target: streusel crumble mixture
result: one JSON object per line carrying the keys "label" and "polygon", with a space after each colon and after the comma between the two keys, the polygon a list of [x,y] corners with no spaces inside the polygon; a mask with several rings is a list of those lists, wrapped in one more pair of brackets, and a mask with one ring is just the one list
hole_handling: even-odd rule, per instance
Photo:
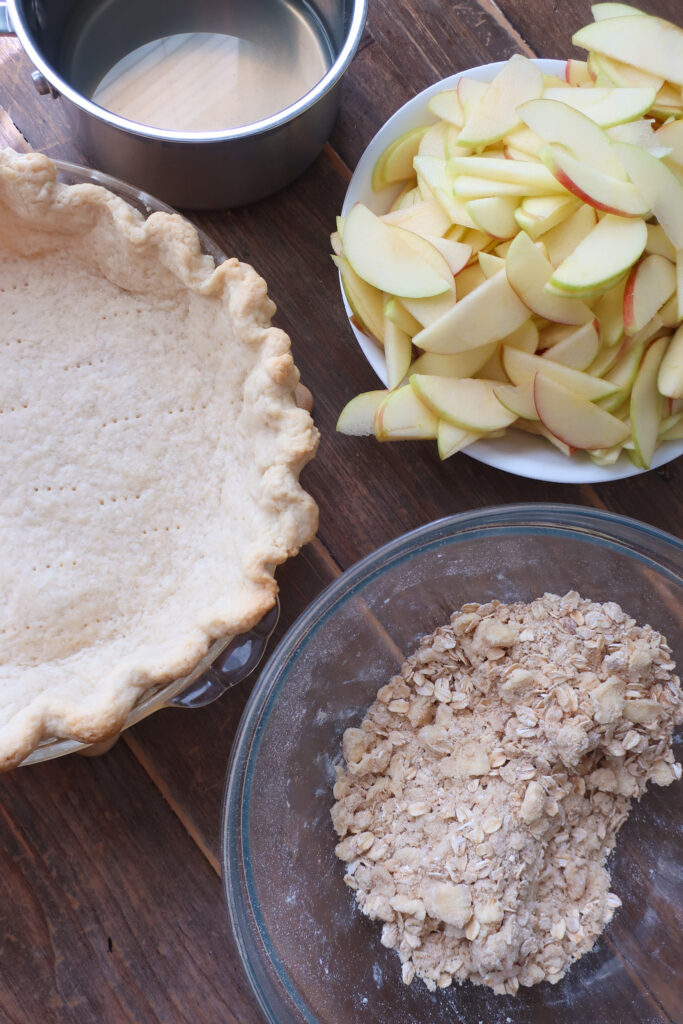
{"label": "streusel crumble mixture", "polygon": [[563,597],[548,594],[528,604],[466,604],[442,627],[422,640],[417,651],[379,692],[360,727],[346,729],[343,740],[344,765],[338,765],[331,819],[340,838],[335,854],[345,863],[345,879],[365,915],[383,922],[381,942],[399,953],[404,983],[418,976],[432,989],[467,979],[513,995],[521,985],[560,981],[571,962],[589,950],[621,902],[611,890],[605,863],[633,799],[641,796],[649,781],[666,786],[682,775],[671,748],[674,723],[681,720],[681,689],[665,638],[648,626],[640,627],[614,603],[596,604],[571,591]]}

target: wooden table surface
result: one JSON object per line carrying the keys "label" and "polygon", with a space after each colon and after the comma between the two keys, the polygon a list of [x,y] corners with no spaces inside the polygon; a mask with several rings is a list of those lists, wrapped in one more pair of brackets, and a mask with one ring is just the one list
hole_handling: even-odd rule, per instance
{"label": "wooden table surface", "polygon": [[[204,711],[163,710],[125,734],[110,752],[96,759],[74,756],[2,776],[0,785],[0,1024],[122,1021],[255,1024],[261,1019],[236,955],[223,902],[219,872],[219,835],[222,789],[231,745],[250,686],[247,682]],[[458,70],[519,53],[557,57],[571,55],[570,34],[591,18],[587,1],[579,0],[370,0],[368,22],[357,54],[345,78],[340,113],[330,141],[312,167],[288,189],[248,208],[189,215],[228,252],[252,264],[266,279],[278,309],[276,323],[289,332],[297,365],[315,397],[315,418],[322,437],[318,458],[303,473],[303,482],[321,507],[319,537],[278,572],[282,607],[278,638],[326,584],[363,556],[403,532],[450,513],[508,502],[552,501],[590,505],[635,517],[679,535],[683,492],[681,462],[626,480],[598,486],[568,486],[530,481],[486,467],[462,454],[440,464],[434,443],[386,445],[335,435],[334,425],[342,405],[355,394],[378,384],[352,337],[343,310],[328,241],[354,166],[379,126],[415,92]],[[0,40],[0,142],[24,150],[28,145],[55,157],[82,162],[57,101],[37,95],[30,79],[31,67],[14,38]],[[681,21],[681,0],[641,0],[641,8]],[[674,1020],[652,999],[647,1021]],[[632,1013],[622,1024],[644,1024]]]}

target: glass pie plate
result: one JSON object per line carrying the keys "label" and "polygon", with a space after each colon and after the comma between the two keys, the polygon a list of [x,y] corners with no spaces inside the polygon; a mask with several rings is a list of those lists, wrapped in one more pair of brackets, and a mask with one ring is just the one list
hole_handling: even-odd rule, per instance
{"label": "glass pie plate", "polygon": [[[274,606],[254,628],[241,636],[218,639],[211,646],[205,657],[190,675],[148,690],[144,693],[127,718],[125,728],[132,726],[154,712],[166,707],[202,707],[221,696],[225,689],[239,682],[252,672],[260,661],[279,616],[279,603]],[[66,162],[53,160],[58,172],[58,180],[69,185],[88,183],[102,186],[124,199],[145,217],[155,212],[177,214],[176,210],[132,185],[99,171]],[[48,739],[43,741],[21,764],[28,765],[76,752],[97,752],[110,746],[110,741],[94,746],[71,740]],[[203,253],[212,257],[217,264],[225,260],[226,256],[205,233],[196,228]]]}
{"label": "glass pie plate", "polygon": [[549,591],[561,594],[573,588],[589,599],[615,601],[641,623],[648,622],[667,636],[680,662],[683,652],[680,629],[683,600],[683,544],[668,534],[623,517],[569,505],[524,504],[453,515],[398,538],[352,567],[319,596],[289,631],[270,658],[251,695],[234,744],[224,800],[222,862],[225,893],[243,966],[265,1019],[272,1024],[589,1024],[651,1024],[683,1019],[678,974],[683,948],[676,907],[680,905],[680,829],[683,824],[683,783],[650,788],[623,827],[610,862],[612,886],[624,903],[593,950],[576,963],[556,986],[544,982],[508,998],[468,983],[430,993],[418,978],[408,987],[402,983],[398,955],[380,944],[381,923],[368,920],[356,909],[353,894],[343,882],[344,867],[333,854],[337,840],[330,819],[334,765],[341,757],[341,737],[346,727],[359,725],[375,695],[422,636],[447,621],[451,611],[466,601],[529,600]]}
{"label": "glass pie plate", "polygon": [[[597,483],[621,479],[646,472],[633,465],[623,452],[614,466],[601,467],[592,462],[586,453],[578,453],[569,458],[543,439],[517,430],[509,430],[503,437],[476,441],[463,450],[465,454],[490,466],[533,479],[564,483]],[[341,211],[345,217],[355,203],[362,202],[377,214],[385,213],[401,190],[401,184],[375,193],[371,183],[372,171],[377,160],[387,145],[405,132],[436,120],[427,107],[430,97],[444,90],[455,88],[459,79],[465,77],[484,82],[490,81],[502,67],[504,62],[496,62],[465,70],[434,84],[421,92],[401,107],[376,134],[365,150],[351,179]],[[386,364],[382,347],[373,339],[357,328],[342,288],[340,279],[340,288],[350,326],[363,353],[386,388],[387,382]],[[663,442],[654,454],[651,467],[656,468],[683,454],[683,440]],[[564,78],[566,62],[552,59],[535,59],[542,72]]]}

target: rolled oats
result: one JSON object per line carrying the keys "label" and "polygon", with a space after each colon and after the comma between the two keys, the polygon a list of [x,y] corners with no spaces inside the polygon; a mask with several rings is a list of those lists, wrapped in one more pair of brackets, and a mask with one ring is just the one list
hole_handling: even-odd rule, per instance
{"label": "rolled oats", "polygon": [[641,797],[649,781],[665,786],[682,776],[670,750],[674,724],[681,720],[681,689],[665,638],[648,626],[640,627],[615,604],[595,604],[572,592],[563,597],[547,594],[529,604],[469,603],[451,617],[450,623],[424,639],[398,675],[381,688],[361,727],[346,730],[342,746],[345,764],[338,764],[331,821],[338,835],[337,855],[345,864],[345,879],[365,915],[383,922],[381,943],[399,954],[405,984],[419,976],[431,990],[468,979],[506,995],[542,981],[559,982],[572,962],[590,949],[621,901],[611,890],[605,862],[633,799]]}

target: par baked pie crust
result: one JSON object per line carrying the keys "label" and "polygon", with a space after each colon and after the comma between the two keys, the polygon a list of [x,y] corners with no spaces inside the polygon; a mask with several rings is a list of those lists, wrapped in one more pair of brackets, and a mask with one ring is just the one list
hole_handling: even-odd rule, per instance
{"label": "par baked pie crust", "polygon": [[3,599],[0,614],[0,769],[11,769],[47,738],[97,742],[116,734],[146,690],[189,674],[215,639],[249,630],[275,602],[274,568],[312,538],[317,526],[317,507],[298,483],[299,472],[316,450],[317,432],[308,413],[296,406],[294,392],[298,379],[286,333],[270,325],[275,308],[260,275],[233,257],[217,267],[201,250],[196,230],[181,217],[157,212],[146,218],[108,190],[89,184],[69,186],[57,182],[55,166],[44,156],[0,150],[0,577]]}

